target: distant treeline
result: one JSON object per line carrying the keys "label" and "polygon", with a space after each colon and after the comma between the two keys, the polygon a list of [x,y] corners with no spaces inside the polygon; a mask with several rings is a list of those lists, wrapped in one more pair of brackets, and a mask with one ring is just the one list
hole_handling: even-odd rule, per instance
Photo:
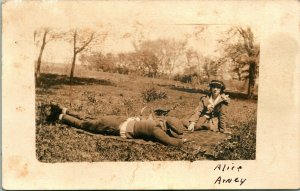
{"label": "distant treeline", "polygon": [[250,27],[243,28],[238,26],[234,26],[218,39],[219,47],[217,56],[203,56],[201,52],[194,49],[188,44],[190,38],[176,39],[157,39],[151,40],[143,38],[138,38],[132,41],[134,51],[116,54],[110,53],[105,54],[99,50],[95,51],[94,47],[102,43],[106,40],[107,32],[100,33],[96,31],[77,30],[77,29],[66,32],[54,32],[50,29],[39,30],[34,33],[36,45],[40,47],[40,52],[37,60],[35,76],[37,84],[39,84],[39,80],[43,51],[48,42],[52,40],[62,39],[73,44],[73,56],[70,71],[70,81],[72,81],[75,72],[76,60],[79,59],[84,66],[92,70],[124,74],[132,74],[155,78],[163,78],[174,79],[186,83],[200,84],[215,79],[228,79],[228,75],[232,79],[240,81],[248,81],[247,94],[249,98],[253,96],[256,80],[258,79],[259,57],[260,50],[259,46],[255,41],[254,35]]}

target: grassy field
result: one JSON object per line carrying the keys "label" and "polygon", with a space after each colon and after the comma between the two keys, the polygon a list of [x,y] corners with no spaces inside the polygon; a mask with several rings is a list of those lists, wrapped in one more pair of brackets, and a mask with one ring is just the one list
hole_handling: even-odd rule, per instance
{"label": "grassy field", "polygon": [[[213,160],[222,159],[255,159],[256,115],[257,101],[234,98],[226,110],[228,114],[227,126],[232,135],[203,131],[192,133],[187,133],[183,135],[193,141],[186,144],[181,148],[168,147],[161,144],[149,141],[137,140],[124,140],[118,137],[91,134],[59,123],[51,124],[46,123],[44,119],[44,111],[43,105],[51,102],[55,102],[78,112],[86,116],[90,116],[96,118],[102,115],[115,115],[136,116],[140,114],[140,110],[147,105],[144,115],[150,114],[152,108],[160,107],[171,108],[175,105],[179,105],[174,109],[168,115],[181,118],[191,115],[198,103],[199,98],[202,94],[196,92],[201,92],[208,87],[206,83],[196,88],[202,91],[191,91],[193,87],[170,80],[153,79],[127,75],[114,74],[101,72],[80,73],[79,77],[74,80],[73,84],[69,83],[67,76],[54,74],[43,74],[41,86],[36,88],[36,155],[38,159],[43,162],[94,161],[144,161],[167,160],[202,160],[209,159]],[[144,101],[143,92],[152,88],[166,96],[165,99],[160,99],[148,102]]]}

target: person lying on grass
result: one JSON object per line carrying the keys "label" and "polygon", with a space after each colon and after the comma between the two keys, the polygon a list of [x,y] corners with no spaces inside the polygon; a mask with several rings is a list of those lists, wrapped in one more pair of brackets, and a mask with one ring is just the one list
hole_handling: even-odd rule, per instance
{"label": "person lying on grass", "polygon": [[70,126],[84,130],[93,133],[98,134],[113,135],[120,136],[126,139],[137,139],[152,140],[157,141],[163,144],[177,147],[181,147],[187,140],[182,138],[183,133],[182,129],[176,127],[176,124],[180,124],[173,118],[166,119],[160,118],[155,118],[151,116],[147,118],[137,117],[130,117],[110,115],[97,118],[97,120],[86,119],[82,117],[77,113],[66,108],[61,107],[55,104],[51,104],[51,113],[48,117],[47,121],[50,122],[59,121]]}
{"label": "person lying on grass", "polygon": [[218,80],[212,80],[209,84],[210,90],[209,94],[201,97],[200,100],[199,106],[196,108],[194,113],[189,119],[184,121],[184,125],[189,129],[187,130],[192,132],[198,130],[210,130],[215,131],[224,132],[225,128],[225,114],[223,111],[223,106],[229,104],[230,100],[229,96],[224,94],[225,86],[223,82]]}

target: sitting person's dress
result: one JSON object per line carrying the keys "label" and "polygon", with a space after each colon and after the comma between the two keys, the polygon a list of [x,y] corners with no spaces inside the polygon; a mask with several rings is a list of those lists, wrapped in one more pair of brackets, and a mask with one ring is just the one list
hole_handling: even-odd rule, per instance
{"label": "sitting person's dress", "polygon": [[194,121],[195,125],[195,130],[206,130],[219,131],[223,132],[225,130],[226,120],[226,116],[223,110],[223,106],[228,104],[230,100],[228,96],[229,95],[221,94],[214,100],[213,100],[211,95],[207,95],[200,98],[200,102],[198,107],[195,110],[194,114],[188,120],[185,120],[184,125],[187,126]]}

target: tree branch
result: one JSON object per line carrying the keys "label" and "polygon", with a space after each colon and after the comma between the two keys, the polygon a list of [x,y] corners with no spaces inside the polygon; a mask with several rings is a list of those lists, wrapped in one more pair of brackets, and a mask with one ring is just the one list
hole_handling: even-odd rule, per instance
{"label": "tree branch", "polygon": [[45,30],[43,38],[43,44],[45,45],[47,42],[46,38],[49,31],[47,30]]}
{"label": "tree branch", "polygon": [[253,38],[251,34],[249,33],[252,31],[248,30],[248,32],[240,27],[236,27],[237,31],[239,32],[243,39],[244,43],[244,47],[248,54],[248,56],[252,56],[252,49],[253,45],[251,43],[253,39],[249,39],[252,37]]}
{"label": "tree branch", "polygon": [[74,42],[73,47],[74,54],[76,54],[76,46],[77,34],[77,30],[75,30],[73,38],[73,44]]}
{"label": "tree branch", "polygon": [[88,41],[80,48],[77,50],[76,49],[76,53],[78,53],[84,50],[91,42],[94,38],[94,32],[93,32],[90,37]]}

